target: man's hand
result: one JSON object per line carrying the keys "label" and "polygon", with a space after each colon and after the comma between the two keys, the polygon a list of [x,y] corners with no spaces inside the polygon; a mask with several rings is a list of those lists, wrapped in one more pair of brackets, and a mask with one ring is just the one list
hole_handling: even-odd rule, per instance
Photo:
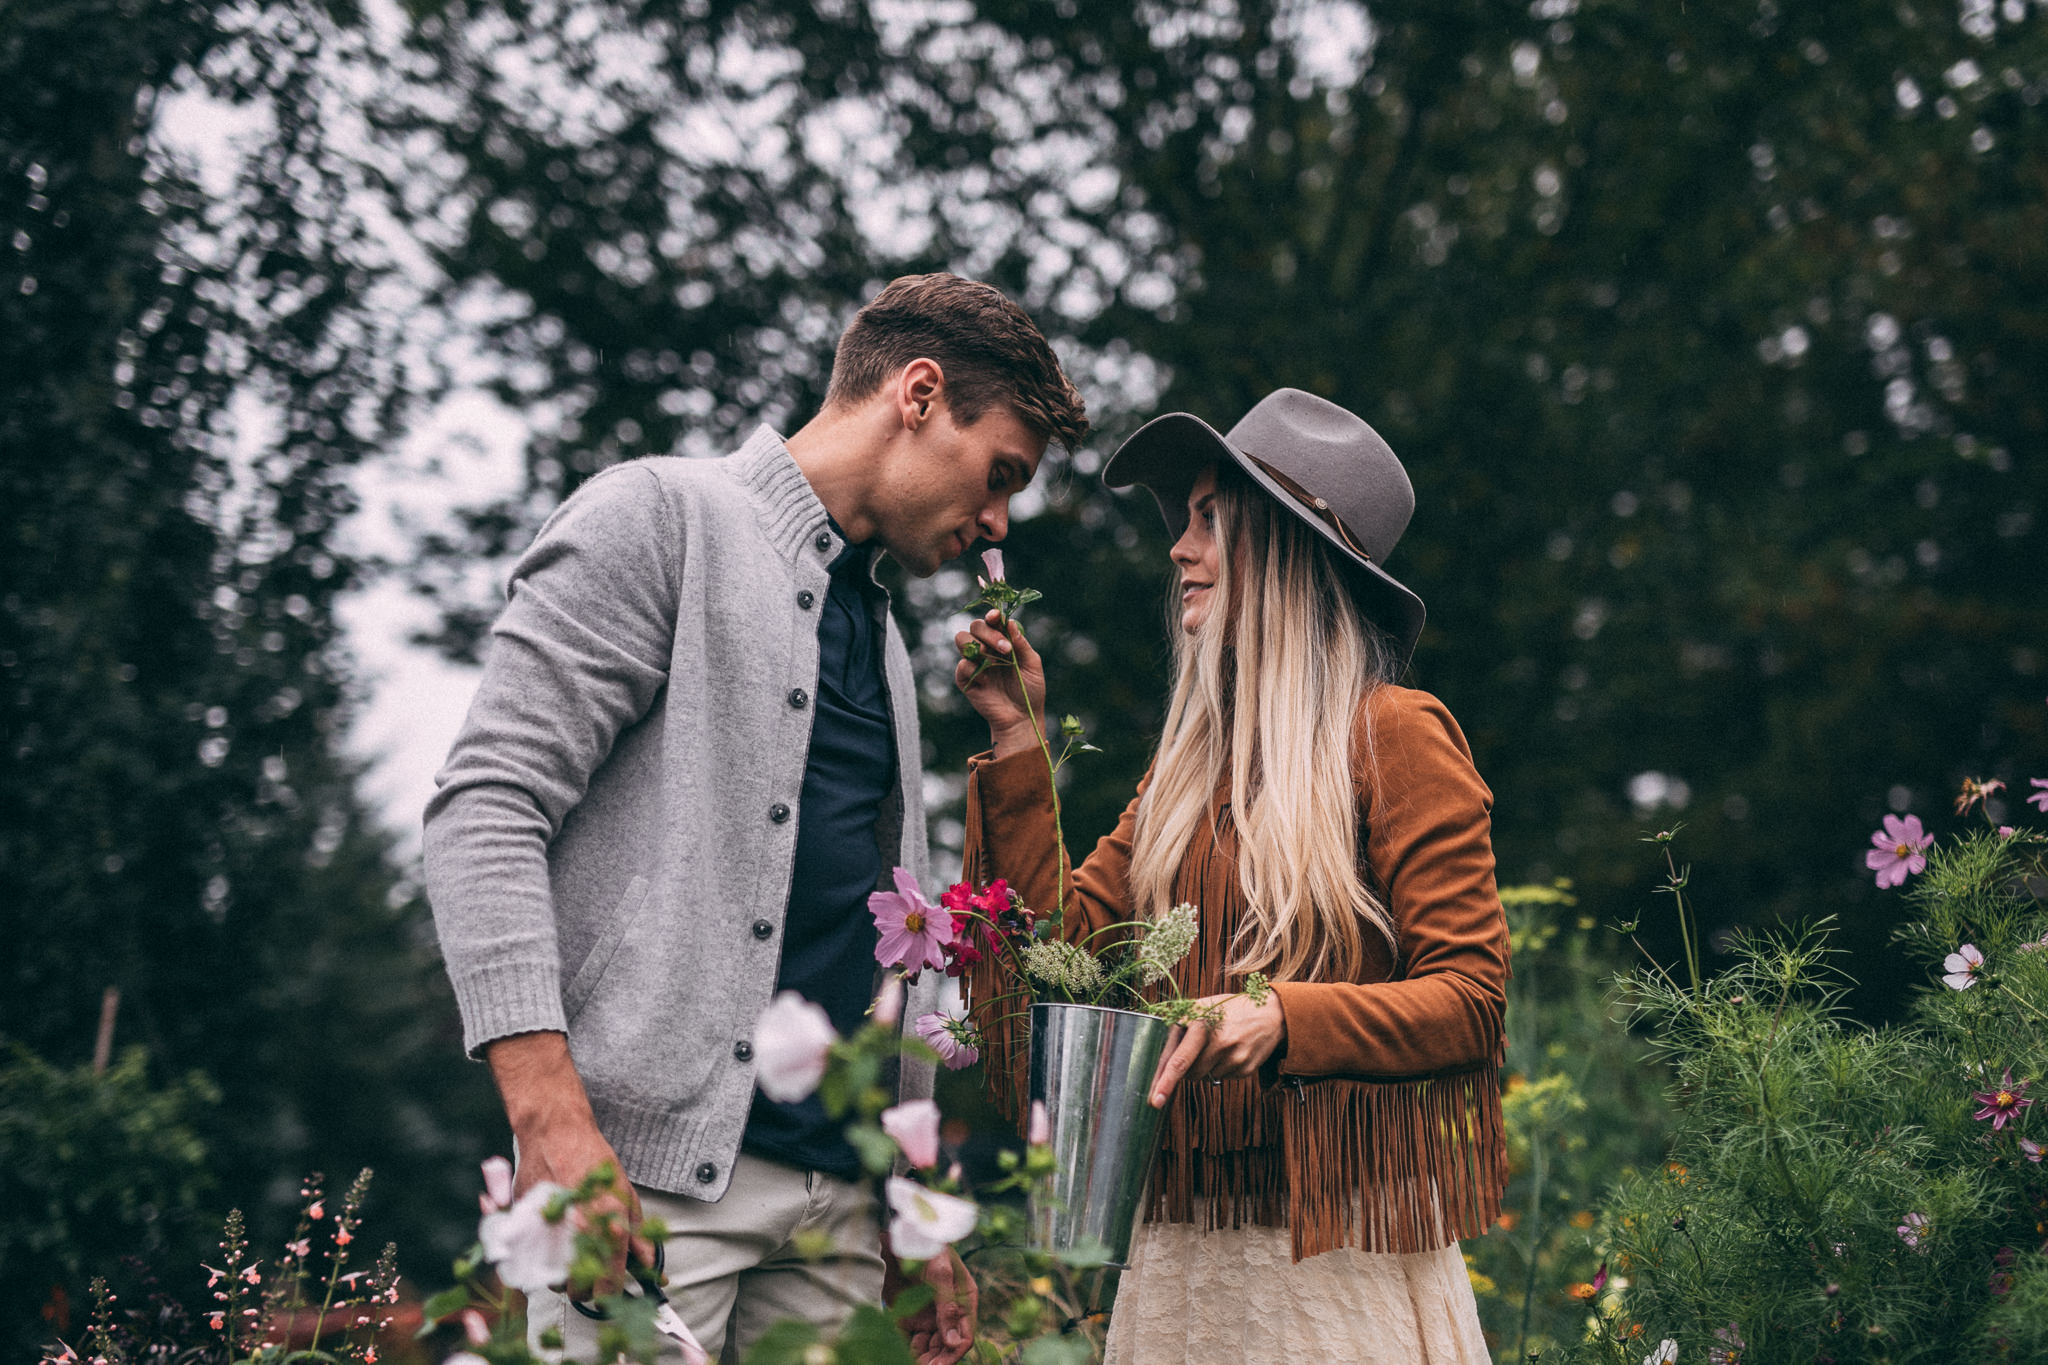
{"label": "man's hand", "polygon": [[598,1129],[585,1090],[573,1066],[565,1035],[558,1032],[536,1032],[500,1039],[486,1046],[485,1056],[502,1097],[517,1145],[518,1162],[514,1188],[515,1198],[540,1181],[550,1181],[573,1190],[595,1169],[608,1162],[614,1174],[613,1190],[585,1206],[586,1218],[623,1218],[629,1239],[618,1239],[619,1250],[591,1291],[597,1296],[619,1292],[626,1282],[626,1247],[645,1267],[654,1265],[653,1245],[639,1233],[643,1217],[637,1194],[623,1175],[616,1153]]}
{"label": "man's hand", "polygon": [[[955,684],[990,726],[991,746],[999,758],[1039,746],[1039,731],[1031,722],[1034,713],[1042,724],[1045,714],[1045,680],[1042,661],[1014,620],[1005,629],[1001,613],[992,609],[981,619],[971,622],[968,630],[956,633],[955,644],[962,657],[955,667]],[[1011,668],[1006,661],[1013,655],[1019,668]],[[1024,690],[1028,687],[1030,700],[1028,709]]]}
{"label": "man's hand", "polygon": [[[919,1365],[955,1365],[972,1346],[978,1329],[978,1290],[970,1272],[953,1249],[947,1248],[943,1255],[924,1263],[920,1281],[933,1290],[934,1300],[901,1323]],[[892,1303],[909,1283],[895,1257],[885,1250],[884,1303]]]}
{"label": "man's hand", "polygon": [[1215,1024],[1196,1023],[1178,1031],[1168,1045],[1153,1081],[1151,1104],[1162,1109],[1181,1080],[1251,1076],[1286,1040],[1286,1024],[1278,993],[1274,991],[1261,1006],[1242,994],[1205,996],[1197,1003],[1220,1007],[1223,1019]]}

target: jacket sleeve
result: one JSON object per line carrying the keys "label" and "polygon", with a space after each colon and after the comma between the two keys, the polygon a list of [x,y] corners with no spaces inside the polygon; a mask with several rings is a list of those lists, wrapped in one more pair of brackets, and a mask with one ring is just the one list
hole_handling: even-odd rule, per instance
{"label": "jacket sleeve", "polygon": [[1036,749],[998,759],[988,752],[969,760],[963,865],[969,877],[980,884],[1003,877],[1036,914],[1048,914],[1058,903],[1059,876],[1070,874],[1062,937],[1077,941],[1099,929],[1132,918],[1129,868],[1138,798],[1134,795],[1111,833],[1103,837],[1077,870],[1071,864],[1054,831],[1047,764]]}
{"label": "jacket sleeve", "polygon": [[556,511],[512,570],[507,605],[495,624],[480,684],[426,810],[423,849],[428,896],[472,1057],[491,1041],[518,1033],[566,1029],[547,850],[621,732],[644,716],[667,678],[675,627],[682,538],[655,475],[628,464],[591,479]]}
{"label": "jacket sleeve", "polygon": [[1497,893],[1490,839],[1491,794],[1473,767],[1468,744],[1445,706],[1427,693],[1387,686],[1378,690],[1353,741],[1370,872],[1399,933],[1399,978],[1381,983],[1280,983],[1274,988],[1285,1012],[1288,1033],[1280,1074],[1398,1077],[1469,1068],[1497,1061],[1502,1043],[1508,956],[1507,928]]}

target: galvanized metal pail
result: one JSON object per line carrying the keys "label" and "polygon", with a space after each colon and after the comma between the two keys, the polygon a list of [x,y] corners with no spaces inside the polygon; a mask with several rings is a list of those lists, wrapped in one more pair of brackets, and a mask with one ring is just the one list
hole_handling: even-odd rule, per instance
{"label": "galvanized metal pail", "polygon": [[1126,1263],[1154,1156],[1163,1112],[1150,1104],[1151,1087],[1171,1030],[1164,1022],[1146,1014],[1094,1006],[1037,1003],[1031,1006],[1029,1096],[1046,1105],[1055,1169],[1050,1190],[1034,1194],[1031,1203],[1032,1246],[1048,1252],[1084,1252],[1118,1267]]}

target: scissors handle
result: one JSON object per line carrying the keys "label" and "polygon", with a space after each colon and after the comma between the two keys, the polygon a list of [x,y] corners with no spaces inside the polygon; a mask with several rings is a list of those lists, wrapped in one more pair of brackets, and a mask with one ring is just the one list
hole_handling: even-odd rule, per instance
{"label": "scissors handle", "polygon": [[[665,1244],[658,1241],[654,1243],[654,1256],[651,1268],[641,1266],[633,1258],[629,1247],[627,1269],[634,1282],[639,1284],[646,1297],[659,1304],[668,1304],[668,1298],[660,1283],[665,1266]],[[584,1317],[599,1321],[608,1320],[608,1309],[571,1298],[571,1306]]]}

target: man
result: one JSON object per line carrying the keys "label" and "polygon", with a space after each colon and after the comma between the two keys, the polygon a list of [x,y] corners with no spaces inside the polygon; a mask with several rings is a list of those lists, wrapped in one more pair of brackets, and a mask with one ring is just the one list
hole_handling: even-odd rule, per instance
{"label": "man", "polygon": [[[979,540],[1005,537],[1010,498],[1030,481],[1051,438],[1073,450],[1088,429],[1083,404],[1029,317],[990,287],[939,273],[893,281],[842,336],[823,410],[785,443],[765,427],[724,460],[640,459],[601,472],[558,509],[515,568],[479,689],[425,816],[428,889],[471,1055],[488,1060],[515,1134],[520,1190],[543,1178],[572,1187],[601,1162],[616,1161],[632,1184],[619,1195],[634,1226],[651,1210],[670,1227],[669,1297],[706,1350],[737,1359],[772,1321],[796,1315],[830,1330],[885,1288],[878,1213],[851,1151],[815,1101],[782,1106],[754,1092],[750,1030],[774,992],[790,988],[823,1005],[842,1033],[860,1025],[879,981],[866,899],[898,863],[925,876],[920,750],[911,664],[872,569],[882,551],[923,577]],[[973,1284],[951,1255],[927,1266],[939,1303],[913,1336],[927,1365],[956,1361],[972,1338]],[[561,1327],[572,1352],[593,1334],[559,1294],[531,1305],[534,1328]],[[904,1099],[930,1094],[930,1067],[906,1063],[898,1086]],[[904,1016],[932,1007],[938,984],[928,975]]]}

